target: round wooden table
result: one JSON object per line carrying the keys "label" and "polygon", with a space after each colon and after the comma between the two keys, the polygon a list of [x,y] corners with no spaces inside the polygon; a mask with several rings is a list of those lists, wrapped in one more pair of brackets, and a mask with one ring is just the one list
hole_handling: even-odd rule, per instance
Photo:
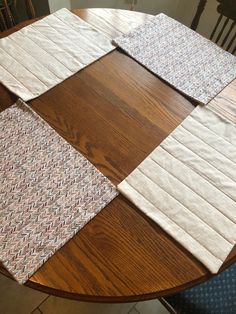
{"label": "round wooden table", "polygon": [[[195,104],[176,91],[119,50],[115,50],[100,60],[89,66],[64,82],[38,98],[30,102],[33,109],[38,113],[62,136],[89,159],[103,174],[109,177],[114,184],[118,184],[194,109]],[[105,208],[72,239],[42,266],[30,279],[26,285],[50,294],[81,300],[108,302],[124,302],[150,299],[178,292],[205,280],[211,276],[204,266],[153,222],[121,195],[120,195]],[[129,11],[106,9],[74,10],[74,12],[111,38],[115,37],[144,22],[149,19],[149,15]],[[0,85],[0,106],[1,110],[13,104],[17,98]],[[236,247],[232,252],[224,266],[225,268],[236,260]],[[30,22],[29,21],[1,34],[2,38]],[[10,276],[2,266],[1,272]]]}

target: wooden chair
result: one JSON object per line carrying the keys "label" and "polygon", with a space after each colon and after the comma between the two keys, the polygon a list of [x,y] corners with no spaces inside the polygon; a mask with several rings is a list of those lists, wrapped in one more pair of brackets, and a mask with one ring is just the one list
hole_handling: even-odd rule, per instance
{"label": "wooden chair", "polygon": [[[236,54],[236,0],[216,0],[220,3],[217,7],[217,11],[219,15],[213,30],[210,36],[210,39],[226,50],[232,53],[232,54]],[[194,30],[196,30],[200,20],[202,14],[206,6],[207,0],[200,0],[198,6],[196,13],[192,22],[191,27]]]}
{"label": "wooden chair", "polygon": [[171,313],[184,314],[236,314],[236,264],[235,264],[212,279],[198,286],[175,295],[164,298],[161,301]]}
{"label": "wooden chair", "polygon": [[[12,27],[17,24],[17,17],[16,19],[17,13],[17,0],[0,0],[0,23],[1,31],[5,30],[8,28]],[[27,13],[29,19],[35,18],[35,12],[34,7],[31,0],[25,0],[25,6]]]}
{"label": "wooden chair", "polygon": [[218,19],[214,28],[211,34],[210,39],[212,40],[226,50],[231,52],[232,54],[236,54],[236,1],[234,0],[218,0],[220,3],[217,8],[219,15]]}
{"label": "wooden chair", "polygon": [[13,9],[13,6],[15,6],[15,2],[14,1],[0,0],[0,13],[1,29],[2,31],[6,29],[15,25],[15,21],[12,13]]}

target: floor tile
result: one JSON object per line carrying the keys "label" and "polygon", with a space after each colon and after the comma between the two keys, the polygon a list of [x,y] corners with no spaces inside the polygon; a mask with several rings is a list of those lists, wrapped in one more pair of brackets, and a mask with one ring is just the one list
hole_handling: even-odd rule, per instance
{"label": "floor tile", "polygon": [[152,301],[138,302],[135,306],[135,307],[138,311],[141,314],[169,314],[169,311],[157,300],[150,300]]}
{"label": "floor tile", "polygon": [[110,304],[92,303],[82,302],[69,300],[61,298],[51,296],[39,307],[43,314],[50,314],[54,313],[59,314],[91,314],[95,313],[104,314],[128,314],[129,310],[133,307],[135,303]]}
{"label": "floor tile", "polygon": [[[140,314],[136,308],[134,308],[136,307],[132,308],[128,314]],[[147,312],[147,314],[148,314],[148,313]]]}
{"label": "floor tile", "polygon": [[40,303],[46,299],[47,295],[43,293],[37,291],[18,284],[14,281],[0,274],[0,313],[5,314],[29,314],[36,308],[37,308]]}
{"label": "floor tile", "polygon": [[39,309],[35,309],[31,314],[42,314],[42,313]]}

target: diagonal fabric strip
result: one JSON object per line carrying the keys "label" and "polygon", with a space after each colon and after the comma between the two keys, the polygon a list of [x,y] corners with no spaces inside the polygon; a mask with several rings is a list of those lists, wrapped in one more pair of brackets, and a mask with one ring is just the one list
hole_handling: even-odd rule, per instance
{"label": "diagonal fabric strip", "polygon": [[236,57],[223,50],[213,43],[175,20],[163,14],[159,14],[149,21],[128,33],[116,38],[114,42],[128,54],[148,69],[169,83],[177,89],[185,94],[202,103],[206,104],[213,98],[228,84],[236,77]]}
{"label": "diagonal fabric strip", "polygon": [[62,138],[45,122],[25,104],[19,102],[0,114],[0,259],[8,270],[19,283],[23,283],[61,247],[110,202],[117,196],[118,192],[111,182],[103,175],[84,157],[72,147]]}
{"label": "diagonal fabric strip", "polygon": [[25,101],[30,100],[39,96],[90,64],[112,51],[115,47],[111,44],[111,40],[99,32],[90,25],[66,9],[62,9],[20,30],[5,38],[0,39],[0,82],[8,88],[12,92]]}
{"label": "diagonal fabric strip", "polygon": [[[234,124],[236,124],[236,79],[228,85],[224,90],[207,105],[207,108],[213,111],[227,120]],[[230,136],[230,134],[227,135]]]}
{"label": "diagonal fabric strip", "polygon": [[212,273],[216,273],[220,268],[236,243],[236,125],[206,107],[198,106],[183,122],[180,126],[175,129],[125,180],[118,185],[118,190],[188,250],[208,268]]}

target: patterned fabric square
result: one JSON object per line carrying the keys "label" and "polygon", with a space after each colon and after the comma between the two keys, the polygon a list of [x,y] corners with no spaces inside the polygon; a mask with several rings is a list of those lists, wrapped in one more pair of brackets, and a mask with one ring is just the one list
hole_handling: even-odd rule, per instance
{"label": "patterned fabric square", "polygon": [[180,91],[200,102],[206,104],[213,98],[229,83],[236,77],[236,57],[223,50],[213,43],[175,20],[163,14],[159,14],[151,20],[128,33],[114,40],[116,44],[132,57],[148,69],[165,80]]}
{"label": "patterned fabric square", "polygon": [[102,209],[118,195],[117,190],[109,180],[103,175],[84,157],[72,147],[62,138],[45,122],[25,104],[19,102],[1,113],[0,114],[0,259],[9,272],[13,275],[18,282],[23,283],[61,247],[71,238]]}

